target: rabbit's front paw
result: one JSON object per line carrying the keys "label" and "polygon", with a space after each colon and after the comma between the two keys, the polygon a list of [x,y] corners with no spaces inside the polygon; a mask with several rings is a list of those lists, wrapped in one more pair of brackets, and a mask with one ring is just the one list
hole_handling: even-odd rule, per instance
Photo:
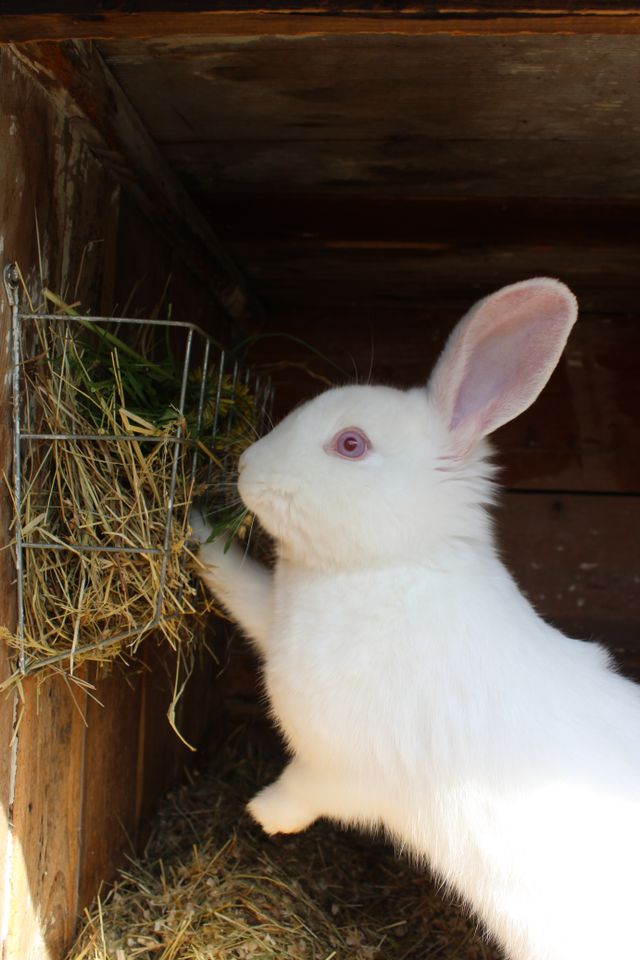
{"label": "rabbit's front paw", "polygon": [[194,507],[190,510],[189,515],[190,539],[199,544],[206,543],[211,534],[211,530],[200,510]]}
{"label": "rabbit's front paw", "polygon": [[302,807],[297,798],[292,797],[281,782],[277,781],[259,792],[247,805],[247,809],[250,814],[260,825],[267,834],[271,835],[279,833],[294,833],[303,830],[316,819],[316,814]]}

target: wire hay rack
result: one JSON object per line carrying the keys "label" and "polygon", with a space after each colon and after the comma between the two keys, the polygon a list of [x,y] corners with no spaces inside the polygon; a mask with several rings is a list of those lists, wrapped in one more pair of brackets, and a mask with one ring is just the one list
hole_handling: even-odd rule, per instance
{"label": "wire hay rack", "polygon": [[188,511],[195,498],[218,532],[232,535],[247,524],[246,513],[237,500],[234,479],[238,455],[262,432],[272,404],[272,385],[239,366],[210,336],[193,324],[169,320],[79,315],[50,293],[47,301],[62,313],[20,309],[20,270],[12,263],[4,269],[4,281],[12,312],[13,450],[14,551],[17,580],[17,630],[3,636],[18,651],[14,681],[28,675],[61,672],[73,676],[84,661],[106,662],[135,652],[141,640],[155,629],[176,649],[193,637],[194,617],[201,620],[212,604],[192,575]]}

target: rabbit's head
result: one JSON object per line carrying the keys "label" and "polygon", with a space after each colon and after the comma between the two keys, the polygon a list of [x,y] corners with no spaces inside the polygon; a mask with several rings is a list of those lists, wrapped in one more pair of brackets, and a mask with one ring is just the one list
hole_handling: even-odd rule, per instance
{"label": "rabbit's head", "polygon": [[468,540],[488,535],[486,503],[492,498],[486,436],[532,404],[556,365],[578,312],[575,298],[564,285],[552,279],[535,279],[506,287],[477,304],[455,327],[426,387],[404,391],[382,386],[347,386],[329,390],[290,413],[276,428],[249,448],[241,458],[239,493],[289,559],[315,567],[352,569],[417,561],[429,562],[435,546],[462,538]]}

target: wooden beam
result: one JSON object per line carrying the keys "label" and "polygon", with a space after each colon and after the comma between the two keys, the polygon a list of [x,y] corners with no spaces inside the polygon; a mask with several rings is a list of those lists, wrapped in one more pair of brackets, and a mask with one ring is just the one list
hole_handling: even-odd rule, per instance
{"label": "wooden beam", "polygon": [[425,0],[390,5],[374,0],[355,0],[338,3],[316,0],[307,4],[250,2],[205,2],[201,0],[179,3],[174,0],[138,0],[106,6],[101,2],[21,2],[15,0],[4,4],[0,24],[0,41],[20,42],[59,39],[124,39],[175,36],[207,37],[269,35],[303,36],[333,34],[488,35],[572,34],[619,35],[640,33],[640,10],[633,4],[613,4],[600,0],[587,4],[577,4],[537,0],[536,4],[485,2],[441,2],[436,5]]}
{"label": "wooden beam", "polygon": [[239,271],[220,243],[209,223],[186,191],[157,147],[106,65],[94,44],[69,41],[36,43],[12,47],[22,64],[30,70],[64,115],[73,118],[77,128],[103,165],[113,170],[123,184],[134,196],[141,209],[155,228],[179,251],[185,263],[207,286],[217,307],[228,319],[242,321],[258,315],[258,309]]}
{"label": "wooden beam", "polygon": [[640,218],[640,199],[600,198],[437,196],[370,192],[366,194],[330,191],[292,191],[288,193],[256,189],[239,192],[202,193],[202,207],[216,224],[225,245],[248,242],[265,245],[295,243],[302,250],[310,248],[363,249],[367,246],[400,250],[423,244],[453,244],[469,248],[505,244],[528,246],[546,243],[579,247],[630,247],[637,241]]}
{"label": "wooden beam", "polygon": [[24,712],[20,722],[14,799],[12,812],[13,848],[7,938],[1,955],[8,960],[57,960],[65,955],[77,923],[77,884],[80,849],[80,812],[82,808],[85,724],[87,695],[79,686],[72,693],[63,678],[53,677],[40,687],[38,681],[30,678],[23,684]]}

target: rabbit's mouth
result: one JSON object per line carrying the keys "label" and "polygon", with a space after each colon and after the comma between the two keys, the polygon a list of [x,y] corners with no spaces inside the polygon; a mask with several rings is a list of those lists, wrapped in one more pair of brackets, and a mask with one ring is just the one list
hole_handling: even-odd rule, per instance
{"label": "rabbit's mouth", "polygon": [[278,536],[283,527],[286,531],[287,521],[291,521],[294,514],[299,488],[291,482],[291,477],[272,478],[269,483],[259,480],[248,480],[245,475],[241,475],[238,482],[238,491],[243,502],[248,509],[256,515],[266,528],[273,532],[272,528],[276,523],[279,529]]}

